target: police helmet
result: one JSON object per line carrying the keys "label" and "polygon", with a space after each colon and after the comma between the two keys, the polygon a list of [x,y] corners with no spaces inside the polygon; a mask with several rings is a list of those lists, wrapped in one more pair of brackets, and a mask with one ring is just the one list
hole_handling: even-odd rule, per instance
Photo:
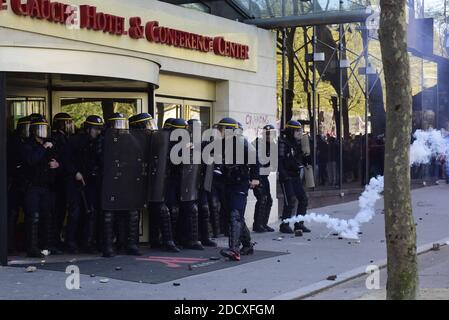
{"label": "police helmet", "polygon": [[302,133],[302,128],[303,130],[302,124],[298,121],[294,120],[290,120],[286,123],[285,128],[285,133],[291,138],[293,138],[296,130]]}
{"label": "police helmet", "polygon": [[125,116],[121,113],[113,113],[107,120],[107,128],[118,129],[127,129],[128,127],[128,122]]}
{"label": "police helmet", "polygon": [[171,129],[171,123],[174,122],[172,121],[176,119],[173,118],[169,118],[165,120],[163,127],[163,129]]}
{"label": "police helmet", "polygon": [[239,128],[239,124],[235,119],[227,117],[220,120],[217,124],[217,125],[219,128],[232,129],[237,129]]}
{"label": "police helmet", "polygon": [[74,134],[75,132],[75,127],[73,119],[69,114],[65,113],[57,113],[53,118],[53,122],[52,124],[53,130],[60,130],[69,135]]}
{"label": "police helmet", "polygon": [[42,139],[49,138],[50,134],[50,130],[48,122],[43,116],[33,118],[30,124],[30,135],[35,137],[42,138]]}
{"label": "police helmet", "polygon": [[176,118],[175,120],[174,118],[170,125],[171,127],[171,129],[186,129],[188,125],[187,121],[181,118]]}
{"label": "police helmet", "polygon": [[187,122],[189,131],[193,131],[193,129],[196,125],[197,126],[200,128],[202,127],[202,122],[198,119],[189,119]]}
{"label": "police helmet", "polygon": [[103,119],[99,116],[95,115],[89,115],[86,119],[84,123],[84,127],[85,129],[94,128],[102,129],[104,125]]}
{"label": "police helmet", "polygon": [[129,125],[130,128],[135,129],[157,130],[157,126],[154,120],[150,114],[146,113],[141,113],[136,115],[132,116],[128,119]]}
{"label": "police helmet", "polygon": [[31,122],[29,117],[23,117],[19,119],[18,120],[16,128],[16,132],[23,138],[28,138],[30,134],[30,124]]}

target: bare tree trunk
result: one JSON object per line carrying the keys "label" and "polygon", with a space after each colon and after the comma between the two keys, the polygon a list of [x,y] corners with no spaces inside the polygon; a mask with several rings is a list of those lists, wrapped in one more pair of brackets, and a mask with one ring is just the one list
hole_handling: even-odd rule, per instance
{"label": "bare tree trunk", "polygon": [[412,102],[409,59],[407,48],[405,0],[380,0],[381,12],[379,33],[385,79],[387,112],[385,154],[385,188],[384,195],[385,217],[385,226],[387,249],[387,270],[388,274],[387,287],[387,299],[416,299],[418,287],[416,244],[416,230],[412,212],[410,189],[410,168],[409,164],[412,111]]}

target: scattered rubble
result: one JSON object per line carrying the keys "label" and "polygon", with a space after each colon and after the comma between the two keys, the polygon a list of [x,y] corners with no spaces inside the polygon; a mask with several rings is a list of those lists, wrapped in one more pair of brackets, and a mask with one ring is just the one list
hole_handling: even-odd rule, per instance
{"label": "scattered rubble", "polygon": [[326,280],[333,281],[335,281],[337,277],[336,275],[332,275],[328,277],[327,276]]}
{"label": "scattered rubble", "polygon": [[25,271],[29,273],[34,272],[38,271],[36,270],[38,269],[34,266],[28,266]]}

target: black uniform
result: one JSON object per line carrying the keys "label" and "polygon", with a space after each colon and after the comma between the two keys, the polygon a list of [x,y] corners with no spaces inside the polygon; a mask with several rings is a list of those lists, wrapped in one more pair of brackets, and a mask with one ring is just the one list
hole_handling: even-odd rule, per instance
{"label": "black uniform", "polygon": [[[46,149],[32,136],[22,148],[21,154],[25,167],[27,186],[25,198],[26,220],[27,229],[28,253],[29,256],[40,256],[40,252],[38,243],[39,233],[41,236],[41,247],[49,249],[53,252],[56,252],[55,247],[55,238],[53,213],[54,205],[54,193],[56,170],[49,167],[49,161],[56,157],[53,148]],[[44,230],[39,230],[40,222]]]}
{"label": "black uniform", "polygon": [[[235,135],[226,137],[223,141],[223,150],[226,155],[226,139],[233,139],[232,147],[234,148],[234,158],[231,164],[223,163],[223,171],[225,199],[225,210],[229,217],[229,250],[222,250],[221,254],[233,260],[240,260],[240,254],[253,254],[253,245],[251,242],[250,232],[246,225],[244,216],[246,208],[250,181],[255,180],[259,180],[259,168],[257,164],[251,164],[249,156],[252,148],[246,138],[241,135]],[[243,148],[245,156],[244,163],[238,164],[236,160],[236,152],[238,144],[243,144]],[[224,127],[233,126],[234,119],[226,118],[220,121]],[[242,248],[239,247],[242,243]]]}
{"label": "black uniform", "polygon": [[[266,173],[260,175],[260,185],[254,188],[254,194],[257,200],[255,207],[253,229],[253,231],[258,232],[274,231],[268,224],[270,214],[273,201],[270,188],[270,183],[268,177],[267,172],[263,172]],[[260,144],[266,144],[266,157],[270,158],[270,141],[264,138],[256,138],[255,143],[258,156],[260,151]],[[265,164],[260,166],[267,170],[271,169],[270,168],[270,163]]]}
{"label": "black uniform", "polygon": [[[183,171],[188,169],[189,164],[173,164],[171,161],[170,165],[168,181],[168,187],[166,191],[166,203],[170,211],[172,225],[175,236],[175,241],[182,244],[187,248],[197,250],[202,250],[204,249],[199,240],[198,211],[198,198],[190,200],[182,200],[181,191],[184,181],[188,185],[187,190],[182,190],[190,194],[199,192],[199,185],[194,185],[194,176],[201,173],[197,170],[201,169],[200,165],[189,167],[192,171],[192,185],[186,180],[191,178],[183,175]],[[171,129],[182,129],[186,130],[187,123],[182,119],[174,119],[171,125]],[[193,149],[189,149],[191,158],[193,154]],[[178,142],[172,142],[172,148]]]}
{"label": "black uniform", "polygon": [[8,249],[12,254],[16,249],[15,233],[20,209],[24,209],[25,202],[24,202],[26,187],[25,170],[21,156],[21,151],[27,139],[23,137],[17,132],[13,132],[8,138],[7,143],[7,164],[8,168],[7,171],[8,187],[7,191],[8,201]]}
{"label": "black uniform", "polygon": [[[67,211],[67,203],[66,182],[68,178],[67,172],[64,166],[66,161],[62,160],[61,163],[61,167],[56,170],[55,181],[55,204],[54,217],[55,235],[58,247],[60,247],[61,239],[61,235],[65,218]],[[69,138],[63,131],[58,130],[56,131],[52,131],[51,139],[54,144],[54,147],[57,153],[61,155],[63,153]]]}
{"label": "black uniform", "polygon": [[[286,131],[282,133],[279,139],[279,148],[278,146],[279,158],[278,169],[280,182],[284,196],[284,206],[282,216],[282,220],[291,218],[296,208],[296,215],[305,215],[307,210],[308,203],[308,199],[302,183],[302,177],[304,168],[305,156],[301,149],[301,143],[293,137],[292,131],[287,129]],[[295,223],[295,230],[300,230],[303,232],[309,232],[311,231],[304,226],[303,222]],[[288,224],[282,223],[280,227],[280,231],[286,233],[293,233]]]}
{"label": "black uniform", "polygon": [[[78,247],[78,235],[81,234],[81,245],[88,251],[93,251],[95,244],[95,237],[96,223],[100,209],[101,179],[103,153],[102,152],[102,140],[98,138],[96,139],[91,138],[86,132],[81,132],[70,138],[64,151],[64,161],[67,174],[66,190],[67,194],[67,202],[69,211],[68,222],[66,230],[66,245],[69,251],[76,251]],[[84,179],[85,185],[75,179],[76,173],[81,173]]]}

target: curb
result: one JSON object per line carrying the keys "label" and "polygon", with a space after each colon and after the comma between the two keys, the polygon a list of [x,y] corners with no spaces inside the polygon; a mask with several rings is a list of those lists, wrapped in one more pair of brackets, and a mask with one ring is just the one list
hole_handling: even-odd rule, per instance
{"label": "curb", "polygon": [[[366,275],[366,266],[362,266],[351,270],[337,275],[337,281],[323,280],[299,289],[292,291],[270,298],[270,300],[298,300],[306,298],[344,283],[364,275]],[[441,246],[449,245],[449,237],[447,237],[436,241],[422,245],[417,248],[417,256],[428,252],[432,250],[433,244],[437,243]],[[370,265],[377,265],[381,269],[386,267],[387,263],[387,259],[384,259],[375,261]]]}

